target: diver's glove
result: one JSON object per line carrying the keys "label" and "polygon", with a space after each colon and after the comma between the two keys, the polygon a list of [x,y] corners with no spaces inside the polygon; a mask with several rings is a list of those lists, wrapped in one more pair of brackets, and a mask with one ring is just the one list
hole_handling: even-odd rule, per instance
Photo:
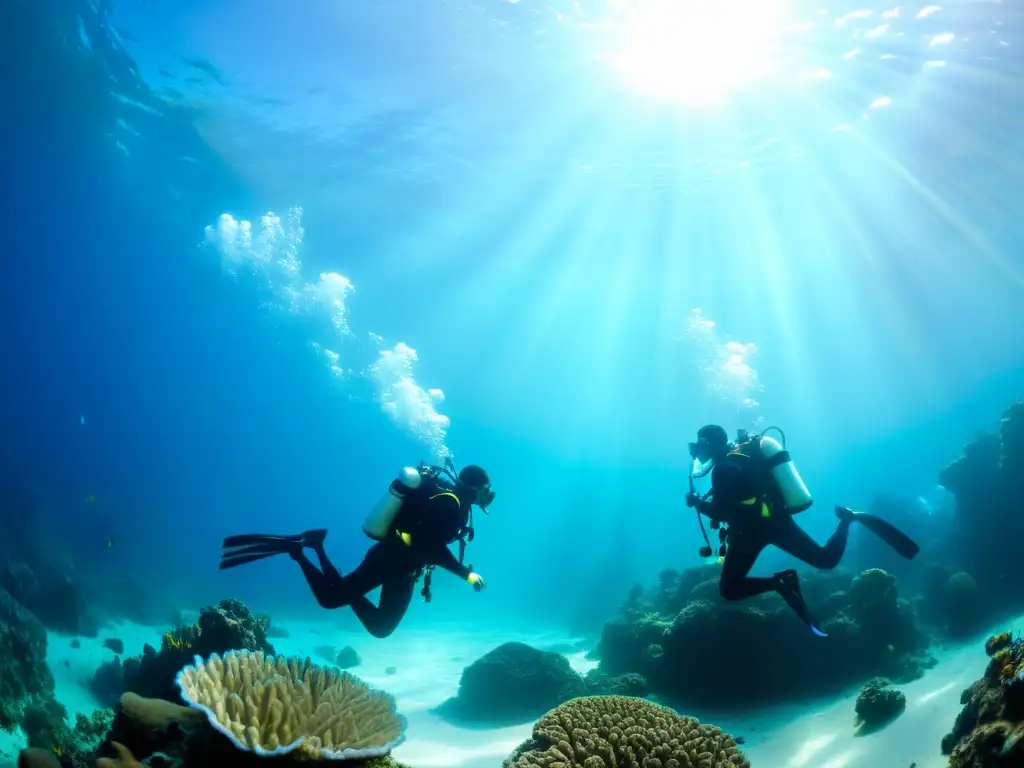
{"label": "diver's glove", "polygon": [[482,576],[475,572],[471,572],[467,578],[467,582],[478,592],[482,591],[487,587],[486,582]]}
{"label": "diver's glove", "polygon": [[700,502],[700,497],[696,493],[692,492],[688,492],[686,495],[686,503],[687,507],[692,508],[696,507],[699,500]]}

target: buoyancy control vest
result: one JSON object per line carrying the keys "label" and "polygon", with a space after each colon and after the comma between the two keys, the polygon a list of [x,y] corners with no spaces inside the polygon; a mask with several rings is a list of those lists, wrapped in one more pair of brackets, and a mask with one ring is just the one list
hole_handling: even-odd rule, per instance
{"label": "buoyancy control vest", "polygon": [[[401,513],[406,510],[423,505],[439,494],[447,493],[455,497],[458,502],[462,503],[454,493],[456,474],[449,458],[443,467],[433,466],[422,463],[417,467],[405,467],[391,483],[387,491],[371,509],[364,521],[362,527],[365,534],[376,541],[382,541],[395,531],[401,520]],[[459,551],[459,563],[463,563],[466,544],[474,538],[471,506],[465,524],[458,533]]]}

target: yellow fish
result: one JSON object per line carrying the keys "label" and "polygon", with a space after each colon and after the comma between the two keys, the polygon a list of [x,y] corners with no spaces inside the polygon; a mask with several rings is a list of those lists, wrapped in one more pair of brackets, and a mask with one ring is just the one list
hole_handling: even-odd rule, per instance
{"label": "yellow fish", "polygon": [[89,504],[94,504],[96,499],[94,495],[90,495],[85,498],[85,501]]}
{"label": "yellow fish", "polygon": [[106,547],[107,549],[111,549],[114,545],[114,539],[111,535],[111,537],[109,537],[106,543]]}

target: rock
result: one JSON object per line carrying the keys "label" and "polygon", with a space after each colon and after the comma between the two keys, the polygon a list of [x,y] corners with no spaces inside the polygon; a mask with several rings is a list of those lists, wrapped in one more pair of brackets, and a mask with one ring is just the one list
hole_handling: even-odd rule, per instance
{"label": "rock", "polygon": [[356,650],[350,646],[344,646],[337,654],[334,663],[342,669],[347,669],[359,666],[362,662],[361,658]]}
{"label": "rock", "polygon": [[888,680],[881,678],[876,678],[863,685],[856,700],[855,708],[857,723],[862,728],[862,732],[876,730],[888,724],[898,717],[904,710],[906,706],[906,697],[901,691],[891,685]]}
{"label": "rock", "polygon": [[104,639],[102,644],[104,648],[106,648],[114,652],[115,654],[120,655],[124,653],[124,643],[122,639],[113,637]]}
{"label": "rock", "polygon": [[463,671],[458,695],[440,706],[439,713],[453,720],[492,724],[516,724],[532,720],[565,701],[589,693],[586,683],[571,667],[563,655],[537,649],[525,644],[512,642],[499,646],[476,661]]}
{"label": "rock", "polygon": [[0,728],[8,731],[19,724],[24,709],[34,697],[51,697],[54,689],[54,679],[46,663],[47,635],[45,627],[32,613],[22,607],[5,591],[0,588]]}

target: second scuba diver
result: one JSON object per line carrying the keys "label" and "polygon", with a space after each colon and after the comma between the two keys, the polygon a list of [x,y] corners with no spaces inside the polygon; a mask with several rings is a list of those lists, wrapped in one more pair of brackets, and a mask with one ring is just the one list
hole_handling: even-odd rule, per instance
{"label": "second scuba diver", "polygon": [[[748,575],[765,546],[773,545],[815,568],[831,569],[837,566],[846,549],[850,527],[855,522],[860,523],[904,557],[914,559],[919,546],[898,529],[876,516],[837,506],[834,510],[839,521],[836,529],[824,546],[818,544],[793,520],[793,515],[809,508],[814,502],[783,444],[764,434],[773,428],[754,436],[741,431],[736,444],[731,443],[724,428],[717,425],[707,425],[698,431],[696,442],[689,444],[691,457],[701,465],[701,470],[691,474],[687,505],[710,519],[712,528],[720,529],[720,555],[724,555],[720,584],[721,596],[727,600],[740,600],[770,591],[776,591],[818,636],[827,636],[816,625],[803,599],[796,570],[786,570],[769,577],[752,577]],[[712,487],[706,499],[696,494],[692,477],[704,477],[710,470]],[[712,552],[701,522],[706,545],[700,553],[709,557]]]}
{"label": "second scuba diver", "polygon": [[[422,597],[430,601],[430,578],[434,567],[440,567],[467,581],[477,592],[487,587],[483,578],[463,563],[466,542],[473,540],[472,505],[477,505],[486,512],[495,495],[486,471],[476,465],[465,466],[457,476],[449,458],[443,467],[406,467],[366,518],[362,530],[375,541],[353,572],[343,577],[329,559],[323,546],[327,530],[314,530],[293,536],[254,534],[225,537],[220,568],[224,570],[285,552],[298,562],[317,601],[325,609],[350,606],[370,634],[382,639],[393,633],[408,610],[419,578],[425,575]],[[319,570],[303,552],[306,546],[314,551],[320,564]],[[378,607],[365,596],[380,586],[381,590]],[[459,558],[448,547],[457,541],[460,545]]]}

